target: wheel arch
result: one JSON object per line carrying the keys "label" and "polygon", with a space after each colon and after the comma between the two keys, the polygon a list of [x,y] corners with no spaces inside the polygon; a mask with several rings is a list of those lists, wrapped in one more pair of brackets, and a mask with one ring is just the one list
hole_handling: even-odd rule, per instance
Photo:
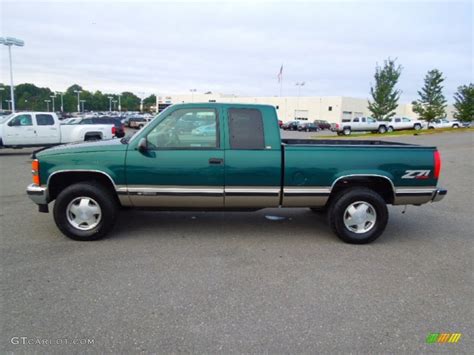
{"label": "wheel arch", "polygon": [[48,196],[50,201],[53,201],[63,189],[73,184],[88,181],[92,181],[105,187],[117,197],[116,189],[117,190],[115,182],[109,174],[103,171],[97,170],[62,170],[53,172],[47,179]]}
{"label": "wheel arch", "polygon": [[384,199],[387,204],[393,204],[395,199],[395,187],[392,180],[388,177],[384,175],[374,174],[352,174],[338,177],[331,186],[328,203],[340,192],[346,189],[354,187],[366,187],[376,192]]}

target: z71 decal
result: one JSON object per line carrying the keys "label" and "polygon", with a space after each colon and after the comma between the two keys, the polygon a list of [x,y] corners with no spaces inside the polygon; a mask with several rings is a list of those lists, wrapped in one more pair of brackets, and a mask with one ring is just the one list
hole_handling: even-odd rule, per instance
{"label": "z71 decal", "polygon": [[430,174],[431,170],[406,170],[404,175],[400,178],[405,179],[428,179]]}

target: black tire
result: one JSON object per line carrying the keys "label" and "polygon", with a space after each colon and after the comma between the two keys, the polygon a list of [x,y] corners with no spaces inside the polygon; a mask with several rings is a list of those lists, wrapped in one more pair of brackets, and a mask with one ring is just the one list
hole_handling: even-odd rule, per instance
{"label": "black tire", "polygon": [[378,132],[378,133],[383,134],[384,134],[388,131],[387,130],[386,126],[382,126],[384,125],[380,126],[379,125]]}
{"label": "black tire", "polygon": [[458,124],[454,124],[454,125],[451,127],[456,129],[460,127],[459,126]]}
{"label": "black tire", "polygon": [[[80,241],[89,241],[101,239],[113,228],[117,216],[118,204],[114,195],[105,187],[99,184],[92,182],[84,182],[71,185],[64,189],[57,197],[54,207],[54,219],[57,226],[64,235],[72,239]],[[102,216],[97,226],[90,230],[82,230],[75,227],[68,221],[67,210],[68,206],[74,199],[79,197],[86,197],[91,198],[96,201],[100,208]]]}
{"label": "black tire", "polygon": [[343,134],[347,136],[351,134],[351,129],[349,128],[344,128],[343,130]]}
{"label": "black tire", "polygon": [[[384,231],[388,221],[388,210],[385,202],[379,194],[367,188],[355,187],[340,192],[331,202],[328,214],[329,225],[336,235],[344,242],[352,244],[364,244],[372,242],[380,236]],[[376,217],[372,227],[366,233],[356,233],[350,230],[344,223],[344,217],[346,210],[350,205],[359,201],[369,203],[375,210]]]}
{"label": "black tire", "polygon": [[419,124],[415,124],[414,127],[415,130],[421,130],[422,128],[423,127]]}
{"label": "black tire", "polygon": [[389,126],[387,130],[388,133],[389,131],[389,133],[394,131],[394,128],[391,126]]}

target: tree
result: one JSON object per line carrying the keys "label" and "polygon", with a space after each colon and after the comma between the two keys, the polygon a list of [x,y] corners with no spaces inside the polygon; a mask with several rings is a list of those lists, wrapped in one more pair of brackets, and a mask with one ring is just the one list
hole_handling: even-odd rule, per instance
{"label": "tree", "polygon": [[446,100],[442,92],[443,88],[442,84],[444,80],[442,72],[437,69],[432,69],[426,75],[424,81],[424,87],[418,93],[420,99],[412,102],[413,107],[413,111],[419,115],[421,119],[423,119],[429,122],[435,119],[445,116]]}
{"label": "tree", "polygon": [[389,58],[390,59],[384,61],[383,67],[376,65],[376,71],[374,76],[375,80],[375,87],[371,87],[371,95],[374,101],[369,101],[368,108],[371,112],[373,117],[379,120],[388,120],[395,115],[395,110],[398,106],[398,102],[401,92],[400,90],[396,90],[395,87],[402,72],[402,68],[400,65],[396,66],[396,59],[393,60]]}
{"label": "tree", "polygon": [[459,86],[457,91],[454,96],[455,101],[454,106],[456,110],[454,117],[461,121],[470,121],[474,120],[474,84],[472,82],[468,85]]}

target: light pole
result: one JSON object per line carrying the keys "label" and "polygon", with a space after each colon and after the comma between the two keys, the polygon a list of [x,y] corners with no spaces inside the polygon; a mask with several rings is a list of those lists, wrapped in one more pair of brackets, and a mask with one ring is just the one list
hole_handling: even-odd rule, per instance
{"label": "light pole", "polygon": [[52,111],[55,112],[55,98],[56,96],[54,95],[49,96],[51,97],[52,101]]}
{"label": "light pole", "polygon": [[113,104],[114,112],[116,111],[116,106],[117,100],[112,100]]}
{"label": "light pole", "polygon": [[298,82],[295,84],[298,88],[297,103],[297,109],[299,109],[299,103],[300,91],[301,87],[305,85],[305,82]]}
{"label": "light pole", "polygon": [[109,112],[113,111],[112,110],[112,103],[113,97],[111,96],[108,97],[109,101]]}
{"label": "light pole", "polygon": [[49,112],[50,111],[49,106],[49,102],[50,104],[51,100],[44,100],[45,103],[46,101],[47,107],[47,111]]}
{"label": "light pole", "polygon": [[118,94],[118,109],[120,113],[121,111],[121,94]]}
{"label": "light pole", "polygon": [[4,101],[7,102],[8,106],[8,110],[11,111],[11,103],[12,101],[7,99],[7,100]]}
{"label": "light pole", "polygon": [[4,44],[4,45],[8,46],[9,53],[10,75],[10,79],[11,103],[11,108],[12,112],[15,112],[14,89],[13,78],[12,62],[11,49],[12,45],[21,47],[24,46],[24,41],[22,40],[11,37],[0,37],[0,44]]}
{"label": "light pole", "polygon": [[190,89],[190,91],[192,95],[192,102],[194,102],[194,94],[197,90],[194,88],[195,89]]}
{"label": "light pole", "polygon": [[81,112],[80,101],[80,93],[83,91],[79,90],[74,90],[74,91],[77,95],[77,108],[78,112]]}
{"label": "light pole", "polygon": [[85,111],[84,106],[84,105],[86,101],[87,100],[80,100],[80,102],[82,106],[82,112],[84,112]]}
{"label": "light pole", "polygon": [[60,92],[56,92],[57,95],[60,95],[61,101],[61,112],[64,112],[63,99],[63,97],[64,93]]}
{"label": "light pole", "polygon": [[[4,97],[0,96],[0,111],[3,111],[3,102],[2,98]],[[5,89],[4,87],[0,87],[0,91],[2,94]]]}

